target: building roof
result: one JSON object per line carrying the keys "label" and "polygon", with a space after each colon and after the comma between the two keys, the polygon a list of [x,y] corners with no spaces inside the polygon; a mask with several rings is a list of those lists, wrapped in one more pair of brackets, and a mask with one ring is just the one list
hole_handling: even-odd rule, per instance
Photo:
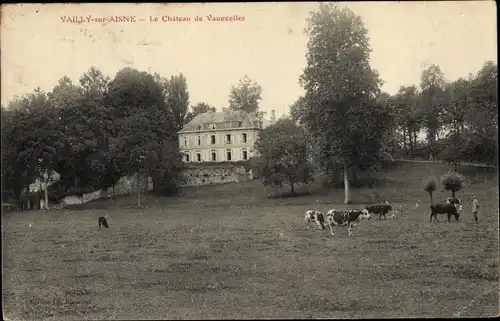
{"label": "building roof", "polygon": [[[241,127],[252,127],[259,128],[256,122],[260,120],[255,113],[248,113],[244,111],[227,110],[220,112],[214,112],[210,111],[196,116],[187,124],[183,128],[180,132],[185,132],[197,130],[197,126],[205,124],[222,123],[240,121],[242,122]],[[270,122],[263,118],[263,128]]]}

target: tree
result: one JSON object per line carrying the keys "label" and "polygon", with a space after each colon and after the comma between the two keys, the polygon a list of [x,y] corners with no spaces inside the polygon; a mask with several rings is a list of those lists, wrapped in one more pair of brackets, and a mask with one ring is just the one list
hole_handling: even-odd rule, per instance
{"label": "tree", "polygon": [[185,78],[182,73],[175,76],[171,76],[170,80],[160,76],[159,74],[155,73],[154,78],[158,85],[162,88],[163,94],[165,98],[165,102],[166,106],[170,109],[175,121],[177,131],[181,130],[185,123],[185,119],[187,115],[188,111],[189,103],[189,94],[187,88],[187,82]]}
{"label": "tree", "polygon": [[80,77],[79,82],[84,93],[96,99],[100,99],[104,98],[107,93],[109,84],[111,79],[103,74],[100,70],[93,66],[91,66],[87,72],[86,72]]}
{"label": "tree", "polygon": [[19,199],[24,189],[29,199],[29,185],[38,178],[42,178],[46,170],[50,174],[55,165],[58,151],[61,147],[61,138],[63,134],[58,128],[57,123],[59,116],[58,109],[51,104],[46,93],[37,88],[34,92],[12,102],[15,108],[2,129],[2,137],[6,145],[2,147],[2,166],[8,169],[10,173],[4,173],[6,187],[11,190],[13,195]]}
{"label": "tree", "polygon": [[304,109],[306,108],[306,103],[305,98],[304,96],[300,96],[289,108],[290,108],[290,114],[292,118],[295,122],[301,123],[305,113]]}
{"label": "tree", "polygon": [[199,103],[191,107],[191,111],[189,111],[186,115],[184,122],[184,124],[187,124],[199,114],[202,114],[210,111],[215,112],[216,112],[216,108],[206,103],[202,102]]}
{"label": "tree", "polygon": [[304,130],[296,125],[292,120],[285,119],[281,119],[261,132],[255,146],[260,155],[254,163],[253,169],[258,177],[265,186],[269,185],[282,186],[284,181],[290,185],[291,193],[295,193],[294,186],[298,183],[307,183],[313,180],[313,170],[308,158],[308,152],[306,138]]}
{"label": "tree", "polygon": [[467,141],[463,134],[455,132],[449,135],[448,139],[445,140],[445,145],[443,150],[441,151],[440,156],[443,160],[453,164],[455,171],[458,164],[461,160],[465,160],[464,153],[467,145]]}
{"label": "tree", "polygon": [[[177,129],[172,110],[167,106],[162,87],[158,83],[150,74],[129,68],[125,68],[117,73],[115,79],[111,82],[106,100],[111,109],[114,120],[110,137],[110,152],[114,157],[114,162],[117,172],[121,175],[131,175],[143,170],[150,173],[154,170],[158,170],[157,166],[162,165],[138,160],[147,159],[152,152],[163,156],[174,155],[178,152],[178,145],[167,144],[176,139]],[[170,154],[162,152],[162,146],[168,146],[173,149]],[[162,164],[169,163],[164,158]]]}
{"label": "tree", "polygon": [[58,80],[58,84],[53,88],[52,92],[48,93],[47,95],[50,101],[50,104],[59,109],[69,108],[75,105],[80,97],[82,93],[82,89],[79,87],[74,85],[69,77],[64,76]]}
{"label": "tree", "polygon": [[239,82],[237,86],[232,85],[230,90],[229,101],[229,110],[242,110],[250,113],[259,111],[259,101],[263,98],[261,97],[262,91],[262,87],[255,82],[253,82],[246,74]]}
{"label": "tree", "polygon": [[[422,112],[419,102],[419,94],[418,89],[414,86],[401,86],[398,92],[393,99],[396,111],[396,119],[398,126],[402,132],[403,148],[406,151],[411,155],[413,154],[413,149],[416,144],[416,140],[420,127]],[[408,145],[409,151],[407,148]]]}
{"label": "tree", "polygon": [[463,188],[463,185],[465,181],[465,177],[459,173],[455,171],[448,171],[442,175],[440,179],[441,183],[441,184],[445,190],[450,191],[451,191],[453,199],[454,197],[455,199],[455,194]]}
{"label": "tree", "polygon": [[498,95],[498,72],[496,64],[488,60],[476,75],[471,78],[468,103],[465,113],[464,118],[468,132],[468,143],[466,149],[466,156],[472,161],[494,164],[497,165],[498,123],[498,107],[497,103]]}
{"label": "tree", "polygon": [[444,127],[445,126],[449,129],[451,133],[459,134],[465,131],[465,115],[468,104],[468,99],[470,88],[470,81],[460,78],[452,83],[445,84],[445,103],[441,111],[442,116],[441,117]]}
{"label": "tree", "polygon": [[437,187],[437,182],[435,178],[429,178],[424,184],[424,185],[423,189],[429,194],[430,200],[430,204],[432,207],[433,203],[433,194],[435,191]]}
{"label": "tree", "polygon": [[343,173],[346,204],[350,202],[349,176],[355,163],[362,170],[368,169],[373,162],[379,159],[384,131],[392,121],[388,107],[378,100],[381,82],[377,72],[370,67],[369,62],[370,47],[366,29],[360,17],[347,8],[340,9],[337,5],[321,3],[318,10],[310,14],[306,31],[309,37],[307,59],[307,65],[300,80],[306,92],[301,120],[313,137],[318,148],[319,164],[328,175],[341,170]]}
{"label": "tree", "polygon": [[424,70],[421,75],[421,82],[420,86],[422,91],[421,94],[423,106],[424,120],[427,131],[427,139],[430,150],[430,157],[431,159],[435,157],[436,150],[435,145],[440,126],[440,118],[441,108],[443,104],[444,96],[444,76],[438,65],[433,64]]}

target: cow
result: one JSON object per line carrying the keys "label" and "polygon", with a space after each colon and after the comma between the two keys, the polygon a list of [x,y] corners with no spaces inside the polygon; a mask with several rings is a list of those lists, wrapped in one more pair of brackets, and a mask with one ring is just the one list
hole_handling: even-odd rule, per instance
{"label": "cow", "polygon": [[334,226],[343,226],[347,225],[348,229],[348,235],[353,237],[353,230],[356,225],[359,224],[361,219],[371,219],[371,216],[367,209],[359,210],[343,210],[339,211],[339,210],[332,209],[327,212],[327,224],[329,227],[331,236],[334,236]]}
{"label": "cow", "polygon": [[447,214],[448,221],[449,223],[451,219],[451,215],[455,217],[456,221],[459,221],[459,215],[460,215],[456,204],[437,204],[435,205],[431,205],[430,207],[431,211],[430,218],[430,222],[432,222],[432,220],[433,216],[436,221],[437,221],[437,214]]}
{"label": "cow", "polygon": [[104,228],[109,228],[109,226],[105,217],[102,216],[98,218],[99,229],[101,229],[102,226],[106,227]]}
{"label": "cow", "polygon": [[370,214],[379,215],[379,221],[383,216],[385,220],[386,219],[386,215],[390,210],[392,213],[392,218],[394,217],[396,212],[392,205],[391,206],[387,200],[385,204],[374,204],[366,206],[365,208]]}
{"label": "cow", "polygon": [[459,213],[460,212],[461,212],[463,208],[463,207],[462,203],[460,199],[456,197],[449,197],[445,199],[446,203],[447,204],[451,204],[455,205]]}
{"label": "cow", "polygon": [[310,227],[309,223],[313,222],[317,222],[316,223],[321,230],[323,230],[326,228],[325,225],[325,220],[323,215],[321,212],[314,210],[307,210],[305,213],[305,220],[307,223],[308,228],[310,228]]}

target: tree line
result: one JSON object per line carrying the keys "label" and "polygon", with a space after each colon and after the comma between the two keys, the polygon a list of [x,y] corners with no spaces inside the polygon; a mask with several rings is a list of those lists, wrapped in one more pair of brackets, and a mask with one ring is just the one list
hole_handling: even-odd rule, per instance
{"label": "tree line", "polygon": [[[78,195],[113,186],[121,177],[141,173],[147,174],[153,179],[153,191],[166,195],[174,194],[180,181],[183,168],[177,140],[177,132],[197,115],[217,108],[203,102],[190,107],[187,81],[182,73],[169,78],[127,67],[119,70],[113,79],[104,75],[98,68],[92,67],[82,75],[76,85],[69,77],[63,76],[49,93],[36,88],[33,92],[12,100],[1,108],[2,154],[2,199],[27,204],[29,185],[46,176],[51,177],[54,171],[60,175],[59,181],[51,187],[50,197],[53,202],[67,195]],[[236,85],[231,86],[228,103],[230,109],[257,112],[262,88],[246,76]]]}
{"label": "tree line", "polygon": [[[307,45],[306,66],[299,80],[305,91],[290,107],[291,120],[284,119],[264,130],[256,146],[261,155],[253,160],[254,171],[264,184],[281,186],[284,182],[290,184],[292,193],[296,183],[312,181],[314,168],[318,167],[330,182],[341,182],[345,190],[345,204],[350,202],[350,184],[357,181],[358,173],[374,170],[398,158],[418,158],[443,159],[455,164],[462,161],[496,164],[497,154],[497,65],[490,61],[486,62],[476,74],[447,83],[439,66],[433,64],[422,71],[419,89],[414,85],[402,86],[394,96],[381,91],[382,80],[376,70],[372,69],[369,63],[370,46],[366,28],[361,18],[349,9],[333,4],[320,4],[318,10],[311,12],[305,32],[309,38]],[[416,137],[420,131],[426,132],[426,140],[420,143]]]}

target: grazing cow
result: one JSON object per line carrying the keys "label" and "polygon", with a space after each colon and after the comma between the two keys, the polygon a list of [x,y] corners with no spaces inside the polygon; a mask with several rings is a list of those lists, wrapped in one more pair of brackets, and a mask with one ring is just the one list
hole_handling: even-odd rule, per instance
{"label": "grazing cow", "polygon": [[463,208],[462,203],[460,199],[456,197],[455,198],[451,197],[447,197],[449,198],[446,198],[446,204],[451,204],[455,205],[459,213],[460,212],[461,212]]}
{"label": "grazing cow", "polygon": [[434,205],[430,206],[431,211],[430,218],[430,222],[432,222],[432,220],[433,216],[437,222],[437,214],[447,214],[448,222],[450,222],[451,218],[451,216],[454,216],[457,221],[459,220],[459,215],[460,215],[457,209],[457,205],[453,204],[438,204]]}
{"label": "grazing cow", "polygon": [[98,218],[99,229],[101,229],[102,226],[106,227],[104,228],[109,228],[109,226],[105,217],[102,216]]}
{"label": "grazing cow", "polygon": [[327,223],[330,229],[330,234],[334,237],[334,226],[343,226],[347,225],[348,229],[348,235],[351,236],[353,235],[353,230],[356,225],[359,224],[361,219],[371,219],[371,216],[368,210],[364,209],[360,211],[358,210],[344,210],[340,211],[334,209],[327,211]]}
{"label": "grazing cow", "polygon": [[324,223],[325,223],[324,217],[322,213],[318,211],[313,210],[309,210],[305,212],[305,219],[307,223],[308,228],[310,228],[309,222],[316,222],[319,228],[322,230],[326,228]]}
{"label": "grazing cow", "polygon": [[374,204],[366,206],[365,208],[370,214],[379,215],[379,221],[382,217],[383,215],[384,219],[386,219],[386,215],[390,210],[392,213],[392,217],[396,216],[395,215],[395,210],[392,205],[391,206],[387,200],[385,204]]}

